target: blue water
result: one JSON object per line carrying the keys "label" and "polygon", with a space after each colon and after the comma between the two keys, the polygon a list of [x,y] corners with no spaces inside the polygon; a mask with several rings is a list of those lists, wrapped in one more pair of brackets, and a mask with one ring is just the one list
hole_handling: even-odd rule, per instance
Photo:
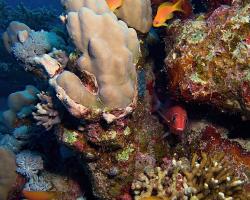
{"label": "blue water", "polygon": [[61,9],[60,0],[44,0],[40,1],[30,0],[6,0],[6,4],[7,3],[12,6],[16,6],[17,4],[22,2],[23,4],[29,8],[33,8],[42,7],[44,6],[57,9]]}

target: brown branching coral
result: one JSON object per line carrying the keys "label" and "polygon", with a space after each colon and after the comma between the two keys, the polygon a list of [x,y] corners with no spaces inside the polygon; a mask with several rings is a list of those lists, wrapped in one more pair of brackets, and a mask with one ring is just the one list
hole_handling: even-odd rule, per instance
{"label": "brown branching coral", "polygon": [[250,198],[249,197],[243,189],[243,185],[246,181],[240,179],[230,165],[229,161],[225,157],[225,153],[218,153],[211,157],[206,154],[202,152],[200,162],[198,155],[194,153],[191,163],[191,169],[183,171],[184,174],[187,181],[187,184],[191,193],[191,198],[200,200],[211,199],[226,199],[228,200],[237,199],[241,200]]}
{"label": "brown branching coral", "polygon": [[238,175],[228,159],[226,159],[224,153],[216,153],[215,155],[211,156],[205,153],[201,153],[201,158],[196,154],[193,155],[191,162],[187,161],[187,159],[172,160],[172,163],[168,166],[145,169],[144,173],[141,173],[133,182],[131,187],[135,195],[135,200],[139,200],[145,198],[154,196],[165,200],[170,199],[177,199],[181,200],[185,199],[196,200],[223,200],[221,199],[230,200],[236,199],[238,200],[249,199],[249,193],[245,191],[244,186],[247,181]]}
{"label": "brown branching coral", "polygon": [[158,197],[162,197],[165,196],[165,189],[163,186],[164,179],[166,178],[167,172],[167,171],[160,168],[161,167],[156,167],[155,169],[153,168],[146,168],[144,173],[141,173],[138,178],[137,180],[132,183],[132,189],[136,195],[135,200],[138,200],[142,198],[152,196],[154,190],[155,194],[156,192]]}
{"label": "brown branching coral", "polygon": [[188,167],[187,159],[183,159],[177,160],[173,159],[168,167],[145,168],[144,173],[139,174],[138,179],[134,180],[131,187],[135,195],[135,200],[139,200],[145,198],[154,196],[159,198],[163,200],[176,199],[181,200],[186,199],[185,192],[184,188],[187,188],[183,174],[181,173],[184,169]]}
{"label": "brown branching coral", "polygon": [[52,97],[43,92],[41,92],[41,93],[37,95],[41,102],[36,105],[37,111],[32,113],[35,120],[36,118],[37,122],[37,125],[42,125],[46,130],[50,130],[53,126],[60,123],[61,121],[58,111],[54,109],[54,106],[52,101]]}

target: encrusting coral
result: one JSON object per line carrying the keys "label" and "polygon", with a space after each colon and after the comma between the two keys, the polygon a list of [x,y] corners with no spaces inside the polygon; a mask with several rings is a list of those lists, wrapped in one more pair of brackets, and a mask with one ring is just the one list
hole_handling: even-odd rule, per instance
{"label": "encrusting coral", "polygon": [[52,97],[48,95],[44,92],[41,92],[41,93],[37,95],[39,99],[41,102],[36,105],[37,111],[32,113],[35,120],[36,118],[37,122],[37,125],[42,125],[47,131],[51,129],[54,125],[59,124],[61,121],[58,111],[54,109],[53,100],[52,102]]}
{"label": "encrusting coral", "polygon": [[137,200],[149,197],[156,196],[163,200],[174,199],[209,200],[207,199],[225,199],[229,200],[236,199],[242,200],[248,199],[250,194],[243,188],[247,181],[246,179],[238,176],[234,168],[224,153],[217,153],[214,155],[209,155],[203,152],[201,154],[201,158],[196,154],[193,155],[191,163],[186,159],[175,160],[174,158],[168,166],[152,168],[145,168],[144,173],[138,175],[136,179],[133,182],[131,187],[135,195],[135,199]]}
{"label": "encrusting coral", "polygon": [[[174,39],[174,43],[166,40],[167,49],[171,49],[165,60],[166,66],[170,80],[169,85],[170,90],[177,99],[183,99],[186,101],[200,102],[210,104],[218,108],[223,111],[230,111],[240,113],[248,119],[250,115],[249,87],[250,89],[250,67],[249,69],[250,55],[249,50],[250,46],[247,42],[250,30],[249,26],[250,20],[249,16],[250,8],[249,3],[244,6],[239,5],[235,3],[236,5],[229,6],[223,5],[216,9],[207,19],[203,16],[199,17],[195,20],[188,20],[184,25],[179,21],[174,22],[168,31],[168,35]],[[172,48],[170,44],[173,44]]]}
{"label": "encrusting coral", "polygon": [[15,172],[16,166],[15,162],[15,158],[14,154],[4,149],[0,148],[0,199],[3,200],[7,200],[8,194],[10,191],[12,187],[15,182],[17,174]]}

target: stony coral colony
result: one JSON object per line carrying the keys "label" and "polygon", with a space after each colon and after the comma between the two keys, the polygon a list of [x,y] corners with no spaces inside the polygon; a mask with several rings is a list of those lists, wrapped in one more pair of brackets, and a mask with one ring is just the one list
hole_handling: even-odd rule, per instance
{"label": "stony coral colony", "polygon": [[[45,9],[30,10],[21,4],[15,11],[0,0],[0,29],[3,33],[3,42],[0,47],[4,55],[0,61],[0,71],[4,74],[3,79],[10,81],[22,77],[30,82],[23,91],[14,92],[8,96],[8,107],[0,114],[0,145],[1,149],[0,166],[0,199],[16,199],[25,198],[33,200],[41,198],[67,200],[81,200],[85,193],[88,199],[121,200],[241,200],[250,199],[249,178],[250,162],[249,141],[238,138],[233,140],[229,139],[230,131],[229,126],[219,124],[216,120],[206,119],[197,114],[199,108],[194,106],[201,104],[214,108],[221,117],[235,119],[235,124],[239,122],[240,117],[244,120],[250,120],[250,0],[207,0],[202,1],[174,0],[167,3],[161,0],[60,0],[65,12],[60,17],[62,24],[56,22],[54,13]],[[60,175],[56,174],[53,170],[60,170]],[[17,16],[22,21],[14,21]],[[217,118],[215,114],[207,118]],[[2,171],[10,171],[8,176]],[[166,134],[167,127],[171,132]]]}

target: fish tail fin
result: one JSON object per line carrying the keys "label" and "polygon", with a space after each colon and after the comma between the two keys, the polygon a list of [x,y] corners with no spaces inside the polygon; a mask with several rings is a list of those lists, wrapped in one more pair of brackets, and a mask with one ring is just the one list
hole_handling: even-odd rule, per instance
{"label": "fish tail fin", "polygon": [[180,0],[174,4],[174,8],[177,12],[178,11],[185,13],[185,12],[182,8],[182,6],[185,0]]}

